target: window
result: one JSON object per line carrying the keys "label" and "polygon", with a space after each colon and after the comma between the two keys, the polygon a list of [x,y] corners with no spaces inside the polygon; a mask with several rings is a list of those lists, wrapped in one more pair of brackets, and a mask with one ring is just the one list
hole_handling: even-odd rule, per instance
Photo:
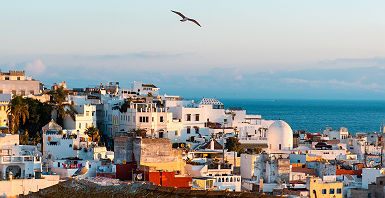
{"label": "window", "polygon": [[178,134],[178,131],[175,131],[175,136],[179,135]]}
{"label": "window", "polygon": [[154,122],[154,117],[152,117],[152,122]]}
{"label": "window", "polygon": [[25,90],[21,90],[21,95],[24,96],[25,96]]}
{"label": "window", "polygon": [[329,194],[334,194],[335,193],[335,189],[334,188],[330,188],[332,189],[329,189]]}
{"label": "window", "polygon": [[34,95],[34,90],[30,90],[30,94],[33,95]]}
{"label": "window", "polygon": [[279,150],[281,150],[281,144],[279,144]]}
{"label": "window", "polygon": [[3,90],[0,90],[0,94],[3,94]]}
{"label": "window", "polygon": [[341,188],[337,188],[337,194],[341,194],[342,193],[342,189]]}
{"label": "window", "polygon": [[322,189],[322,194],[327,194],[327,190],[326,189]]}
{"label": "window", "polygon": [[79,129],[81,129],[81,123],[79,123]]}
{"label": "window", "polygon": [[187,128],[187,134],[190,134],[191,131],[191,127],[189,125]]}
{"label": "window", "polygon": [[199,121],[199,114],[196,114],[195,117],[195,121]]}
{"label": "window", "polygon": [[149,120],[149,117],[147,117],[149,116],[145,117],[145,122],[147,122],[148,124]]}
{"label": "window", "polygon": [[89,111],[86,111],[86,116],[89,116]]}
{"label": "window", "polygon": [[127,116],[127,120],[130,121],[130,116]]}
{"label": "window", "polygon": [[17,80],[21,80],[21,78],[19,77],[17,77]]}
{"label": "window", "polygon": [[9,77],[5,77],[5,80],[9,80]]}
{"label": "window", "polygon": [[195,133],[198,134],[199,132],[199,127],[198,126],[194,126],[195,130]]}
{"label": "window", "polygon": [[191,121],[191,114],[187,114],[187,121]]}
{"label": "window", "polygon": [[95,116],[95,111],[92,111],[92,116]]}
{"label": "window", "polygon": [[72,144],[69,144],[69,147],[72,147]]}
{"label": "window", "polygon": [[85,128],[88,128],[88,123],[86,123]]}
{"label": "window", "polygon": [[164,116],[160,116],[160,122],[164,122],[163,117]]}

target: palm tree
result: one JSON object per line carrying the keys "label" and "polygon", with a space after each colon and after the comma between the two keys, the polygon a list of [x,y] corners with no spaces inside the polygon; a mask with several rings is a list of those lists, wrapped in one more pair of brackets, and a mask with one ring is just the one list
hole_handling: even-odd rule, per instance
{"label": "palm tree", "polygon": [[74,107],[70,104],[66,102],[66,100],[68,96],[69,93],[68,90],[64,89],[65,88],[61,86],[54,90],[49,93],[51,96],[51,101],[50,101],[54,107],[54,108],[56,111],[57,117],[56,121],[59,125],[63,126],[64,120],[67,115],[71,117],[74,121],[75,119],[75,111]]}
{"label": "palm tree", "polygon": [[17,95],[14,95],[13,99],[10,101],[9,106],[10,107],[7,111],[7,112],[11,119],[11,124],[10,125],[12,133],[14,133],[19,130],[18,129],[20,124],[20,121],[23,125],[29,117],[28,105],[21,96]]}
{"label": "palm tree", "polygon": [[85,134],[89,136],[89,138],[90,136],[92,140],[94,143],[94,139],[97,143],[99,140],[99,131],[96,127],[92,126],[90,127],[89,127],[85,130]]}

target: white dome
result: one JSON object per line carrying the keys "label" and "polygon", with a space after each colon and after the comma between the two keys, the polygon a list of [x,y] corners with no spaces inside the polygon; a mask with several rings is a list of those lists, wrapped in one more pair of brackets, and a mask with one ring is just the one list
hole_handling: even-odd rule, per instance
{"label": "white dome", "polygon": [[278,152],[281,150],[291,150],[293,147],[293,132],[290,126],[285,122],[281,120],[279,120],[274,122],[269,126],[268,133],[268,138],[267,136],[268,145],[270,152]]}

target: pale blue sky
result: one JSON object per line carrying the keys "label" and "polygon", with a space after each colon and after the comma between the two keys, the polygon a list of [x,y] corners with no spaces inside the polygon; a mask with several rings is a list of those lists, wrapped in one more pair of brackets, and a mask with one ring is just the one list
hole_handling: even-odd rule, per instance
{"label": "pale blue sky", "polygon": [[[73,88],[113,80],[127,83],[133,80],[146,80],[163,85],[163,90],[182,95],[197,95],[205,85],[191,79],[209,78],[213,86],[222,82],[217,74],[219,69],[225,76],[232,76],[236,81],[227,82],[231,84],[242,83],[246,84],[233,89],[247,92],[256,86],[251,84],[253,78],[264,79],[270,94],[266,97],[292,97],[315,89],[310,80],[320,77],[311,72],[314,76],[296,77],[283,84],[303,82],[299,86],[290,87],[295,94],[282,94],[281,85],[272,86],[271,81],[278,81],[276,73],[286,73],[294,75],[291,71],[304,71],[320,69],[337,69],[375,67],[384,68],[385,46],[385,1],[355,0],[324,0],[320,1],[298,0],[260,1],[254,0],[232,1],[205,1],[201,0],[187,1],[176,0],[172,1],[101,1],[93,0],[71,1],[33,1],[5,1],[0,4],[0,69],[30,69],[29,73],[47,84],[63,79],[68,81]],[[373,81],[370,75],[359,71],[361,76],[349,79],[343,75],[330,79],[330,75],[320,76],[328,82],[342,81],[338,90],[345,94],[352,94],[352,98],[381,98],[384,91],[382,81]],[[171,9],[181,11],[187,16],[197,19],[202,24],[202,28],[190,23],[181,23],[178,16],[170,12]],[[318,88],[320,97],[328,93],[329,84],[320,83]],[[216,96],[231,97],[226,91],[217,91]],[[363,86],[351,87],[361,79]],[[185,90],[184,87],[193,83],[195,88]],[[261,97],[256,92],[252,97]],[[237,97],[246,97],[242,94]]]}

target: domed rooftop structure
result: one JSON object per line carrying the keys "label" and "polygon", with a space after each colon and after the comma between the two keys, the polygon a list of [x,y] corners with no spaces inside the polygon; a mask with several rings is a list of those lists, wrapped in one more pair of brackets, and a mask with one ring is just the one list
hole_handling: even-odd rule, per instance
{"label": "domed rooftop structure", "polygon": [[291,150],[293,147],[293,132],[290,126],[285,122],[281,120],[278,120],[274,122],[269,126],[267,138],[269,151],[272,152],[279,152],[282,150]]}

